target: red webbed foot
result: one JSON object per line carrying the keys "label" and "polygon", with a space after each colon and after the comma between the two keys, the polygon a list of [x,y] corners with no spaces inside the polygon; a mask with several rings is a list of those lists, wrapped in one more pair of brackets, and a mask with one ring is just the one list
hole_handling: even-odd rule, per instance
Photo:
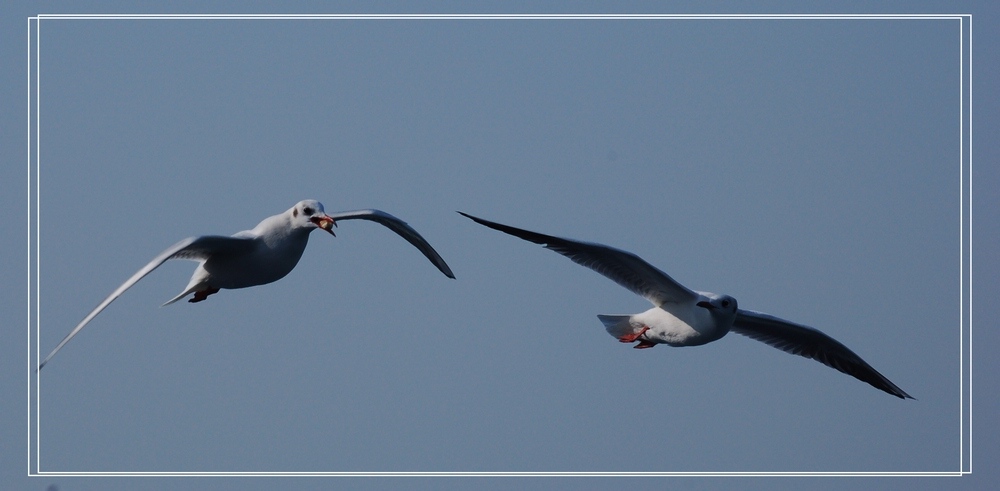
{"label": "red webbed foot", "polygon": [[641,330],[637,332],[629,334],[625,334],[619,337],[618,340],[623,343],[630,343],[635,341],[644,333],[649,330],[649,326],[644,326]]}

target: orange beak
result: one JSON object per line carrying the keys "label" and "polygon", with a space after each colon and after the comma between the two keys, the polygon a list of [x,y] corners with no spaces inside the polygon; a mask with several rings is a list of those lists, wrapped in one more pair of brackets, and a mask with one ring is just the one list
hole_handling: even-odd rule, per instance
{"label": "orange beak", "polygon": [[321,229],[326,231],[335,237],[335,234],[332,229],[336,226],[335,221],[330,217],[326,215],[316,217],[311,217],[310,220],[317,225],[317,227]]}

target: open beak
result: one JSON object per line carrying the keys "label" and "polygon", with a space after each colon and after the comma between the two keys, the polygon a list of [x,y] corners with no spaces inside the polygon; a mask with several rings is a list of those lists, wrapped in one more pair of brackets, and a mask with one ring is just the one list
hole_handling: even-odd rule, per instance
{"label": "open beak", "polygon": [[696,304],[697,306],[710,310],[714,310],[716,307],[709,302],[707,301],[701,301]]}
{"label": "open beak", "polygon": [[310,217],[310,220],[319,228],[326,231],[335,237],[335,234],[332,229],[336,226],[335,221],[330,217],[326,215],[321,216]]}

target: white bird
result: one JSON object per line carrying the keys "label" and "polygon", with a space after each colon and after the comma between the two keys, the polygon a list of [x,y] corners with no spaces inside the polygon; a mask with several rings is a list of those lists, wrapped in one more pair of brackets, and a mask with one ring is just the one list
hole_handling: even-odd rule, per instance
{"label": "white bird", "polygon": [[271,283],[284,277],[295,267],[303,253],[311,231],[321,229],[335,235],[332,229],[337,221],[359,219],[374,221],[388,228],[415,246],[442,272],[451,279],[455,277],[447,264],[420,234],[403,221],[383,211],[372,209],[340,212],[329,215],[325,213],[323,205],[315,200],[303,200],[283,213],[266,218],[251,230],[242,231],[230,236],[204,236],[187,238],[170,247],[158,255],[115,290],[85,317],[56,347],[39,365],[39,370],[67,343],[108,305],[145,276],[170,259],[187,259],[199,262],[188,285],[180,294],[163,304],[169,305],[193,293],[189,302],[199,302],[222,289],[236,289]]}
{"label": "white bird", "polygon": [[634,254],[600,244],[581,242],[537,233],[489,221],[460,212],[459,213],[485,226],[546,247],[567,257],[576,263],[592,269],[652,303],[654,307],[642,313],[631,315],[597,315],[609,333],[623,343],[639,342],[634,348],[649,348],[661,343],[676,347],[701,345],[720,339],[731,330],[790,353],[813,359],[902,399],[913,398],[882,375],[844,345],[818,330],[762,313],[738,308],[736,299],[728,295],[692,291]]}

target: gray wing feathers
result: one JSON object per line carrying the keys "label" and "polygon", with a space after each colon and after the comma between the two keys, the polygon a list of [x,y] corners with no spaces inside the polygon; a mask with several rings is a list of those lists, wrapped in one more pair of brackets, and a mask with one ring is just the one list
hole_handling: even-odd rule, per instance
{"label": "gray wing feathers", "polygon": [[[165,255],[167,256],[160,263],[170,259],[183,259],[199,261],[203,261],[213,254],[222,254],[234,256],[249,253],[254,249],[256,243],[251,237],[229,236],[202,236],[185,239],[166,250],[153,260],[154,262]],[[167,254],[174,250],[173,254]]]}
{"label": "gray wing feathers", "polygon": [[419,233],[402,220],[388,213],[375,209],[360,210],[340,212],[328,215],[335,221],[357,219],[373,221],[386,227],[409,242],[419,250],[444,274],[448,277],[454,279],[454,275],[450,268],[443,259]]}
{"label": "gray wing feathers", "polygon": [[546,247],[567,257],[576,263],[591,269],[612,280],[621,286],[647,299],[656,306],[672,302],[691,302],[698,298],[698,294],[688,289],[674,280],[668,275],[632,253],[599,244],[576,241],[533,232],[489,221],[460,212],[459,213],[485,226]]}
{"label": "gray wing feathers", "polygon": [[173,259],[186,259],[203,261],[214,252],[227,251],[235,253],[248,252],[253,246],[252,240],[219,236],[204,236],[184,239],[165,250],[157,256],[116,289],[86,316],[56,347],[39,365],[38,371],[67,343],[95,317],[117,298],[144,277],[168,260]]}
{"label": "gray wing feathers", "polygon": [[912,397],[882,375],[856,354],[841,343],[820,331],[813,328],[791,322],[763,313],[739,309],[731,330],[757,340],[789,353],[813,359],[841,372],[852,376],[890,394],[903,399]]}

